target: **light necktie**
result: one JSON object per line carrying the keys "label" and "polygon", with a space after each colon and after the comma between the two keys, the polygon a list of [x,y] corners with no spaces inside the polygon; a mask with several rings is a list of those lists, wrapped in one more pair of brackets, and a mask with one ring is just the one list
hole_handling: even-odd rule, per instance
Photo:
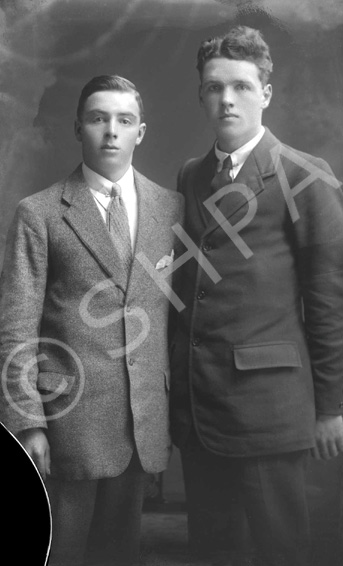
{"label": "light necktie", "polygon": [[233,182],[230,174],[233,166],[231,156],[229,155],[224,159],[223,166],[220,172],[216,173],[212,180],[211,185],[213,191],[216,191],[224,186],[229,184]]}
{"label": "light necktie", "polygon": [[110,234],[127,273],[129,276],[132,262],[132,250],[128,217],[125,205],[121,197],[121,189],[118,184],[114,183],[112,189],[111,196],[111,200],[107,208],[106,221]]}

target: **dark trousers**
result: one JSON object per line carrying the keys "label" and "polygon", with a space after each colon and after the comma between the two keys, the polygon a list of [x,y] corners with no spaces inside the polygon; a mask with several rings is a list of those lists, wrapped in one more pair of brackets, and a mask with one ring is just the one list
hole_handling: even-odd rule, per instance
{"label": "dark trousers", "polygon": [[201,558],[224,559],[233,564],[251,564],[249,556],[257,554],[256,563],[262,566],[306,566],[309,543],[309,521],[306,497],[305,474],[307,451],[301,451],[273,456],[234,458],[218,456],[207,451],[195,440],[181,451],[187,501],[189,542],[191,552]]}
{"label": "dark trousers", "polygon": [[138,562],[139,554],[140,523],[146,474],[142,469],[136,451],[127,469],[118,477],[95,480],[85,480],[65,481],[49,478],[46,483],[51,506],[52,520],[52,543],[48,566],[130,566]]}

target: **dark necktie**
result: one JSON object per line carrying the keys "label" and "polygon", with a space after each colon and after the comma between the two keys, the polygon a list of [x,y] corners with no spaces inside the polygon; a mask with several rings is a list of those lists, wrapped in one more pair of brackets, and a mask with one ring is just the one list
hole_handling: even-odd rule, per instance
{"label": "dark necktie", "polygon": [[112,189],[111,196],[111,200],[107,208],[106,221],[110,234],[128,275],[130,271],[132,260],[132,251],[128,217],[125,205],[121,197],[121,190],[120,186],[114,183]]}
{"label": "dark necktie", "polygon": [[232,167],[232,160],[230,155],[224,159],[222,170],[214,176],[211,183],[211,187],[214,192],[226,185],[232,183],[232,178],[230,174]]}

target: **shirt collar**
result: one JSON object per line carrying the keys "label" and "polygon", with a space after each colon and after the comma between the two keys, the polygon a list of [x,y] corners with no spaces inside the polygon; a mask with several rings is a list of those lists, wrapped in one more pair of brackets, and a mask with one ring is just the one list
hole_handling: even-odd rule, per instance
{"label": "shirt collar", "polygon": [[[88,167],[85,163],[82,163],[82,170],[85,180],[87,184],[90,188],[103,194],[110,195],[113,184],[113,182],[106,178],[102,176],[93,170]],[[125,191],[125,188],[133,184],[134,181],[133,168],[131,164],[127,170],[124,174],[116,183]]]}
{"label": "shirt collar", "polygon": [[221,170],[223,162],[228,155],[231,155],[232,162],[233,168],[240,166],[242,166],[251,152],[259,142],[265,133],[265,129],[262,125],[259,133],[250,140],[245,144],[230,154],[224,152],[218,148],[218,141],[215,142],[215,154],[218,160],[218,170]]}

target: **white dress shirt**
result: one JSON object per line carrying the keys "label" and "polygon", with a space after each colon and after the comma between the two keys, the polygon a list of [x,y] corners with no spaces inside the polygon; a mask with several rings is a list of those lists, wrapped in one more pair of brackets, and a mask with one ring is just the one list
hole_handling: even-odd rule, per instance
{"label": "white dress shirt", "polygon": [[215,147],[215,153],[218,160],[217,168],[217,172],[221,172],[225,158],[231,155],[232,163],[233,167],[230,173],[232,180],[234,180],[251,152],[259,142],[263,136],[266,129],[261,125],[261,129],[257,135],[255,136],[248,142],[230,154],[226,153],[222,151],[218,148],[218,143],[216,140]]}
{"label": "white dress shirt", "polygon": [[[121,196],[127,210],[130,233],[132,248],[134,250],[137,235],[138,217],[138,203],[137,194],[134,181],[134,177],[132,165],[130,165],[128,169],[122,177],[116,182],[121,188]],[[88,185],[104,221],[106,224],[106,211],[111,199],[111,191],[113,184],[111,181],[92,170],[83,162],[82,169],[85,180]]]}

